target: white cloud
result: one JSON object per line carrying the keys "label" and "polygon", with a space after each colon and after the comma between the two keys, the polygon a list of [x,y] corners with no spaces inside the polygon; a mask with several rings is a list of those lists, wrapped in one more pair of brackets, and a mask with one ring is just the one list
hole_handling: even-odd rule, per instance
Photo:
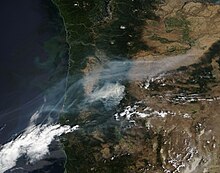
{"label": "white cloud", "polygon": [[24,133],[20,135],[15,139],[3,145],[0,149],[0,173],[2,173],[16,166],[16,163],[17,159],[24,155],[26,155],[29,160],[29,162],[34,162],[41,159],[47,154],[49,153],[49,146],[51,142],[55,139],[55,137],[71,132],[78,129],[79,126],[77,125],[71,128],[69,125],[62,126],[59,124],[55,124],[53,125],[42,125],[36,126],[34,125],[29,127]]}

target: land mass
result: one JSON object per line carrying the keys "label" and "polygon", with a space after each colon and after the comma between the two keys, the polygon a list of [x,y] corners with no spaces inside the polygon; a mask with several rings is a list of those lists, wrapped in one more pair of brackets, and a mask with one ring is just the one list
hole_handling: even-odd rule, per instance
{"label": "land mass", "polygon": [[[64,148],[67,155],[67,161],[65,167],[67,173],[78,172],[101,172],[162,173],[176,172],[191,173],[214,173],[220,171],[220,140],[219,135],[220,129],[219,125],[220,121],[220,84],[219,58],[220,52],[220,5],[212,3],[186,0],[142,1],[107,0],[103,1],[94,0],[90,1],[53,0],[59,9],[65,25],[69,50],[69,77],[67,85],[73,83],[71,76],[78,73],[85,76],[98,67],[110,60],[121,59],[128,59],[134,61],[165,60],[171,57],[190,57],[184,62],[176,63],[174,68],[169,70],[166,74],[161,74],[152,78],[126,83],[126,95],[116,110],[114,118],[115,123],[103,123],[83,129],[65,136],[63,140]],[[89,111],[83,111],[75,118],[71,115],[63,115],[61,122],[72,124],[76,123],[84,125],[93,120],[94,115]],[[97,80],[84,87],[85,93],[90,95]],[[66,106],[72,97],[67,95]],[[133,67],[131,71],[137,70]]]}

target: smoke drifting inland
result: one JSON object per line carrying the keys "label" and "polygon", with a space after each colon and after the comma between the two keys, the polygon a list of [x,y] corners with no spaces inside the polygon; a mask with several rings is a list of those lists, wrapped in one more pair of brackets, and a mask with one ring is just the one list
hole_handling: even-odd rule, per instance
{"label": "smoke drifting inland", "polygon": [[[45,92],[44,104],[39,108],[37,112],[30,116],[29,125],[19,136],[7,143],[1,146],[0,151],[0,173],[2,173],[16,166],[16,162],[21,156],[26,156],[29,162],[34,162],[41,159],[49,152],[48,147],[53,140],[64,133],[68,133],[76,130],[78,126],[71,127],[69,126],[62,126],[57,122],[60,114],[63,113],[72,113],[75,115],[80,111],[92,108],[101,108],[107,111],[117,106],[123,98],[125,87],[123,83],[127,81],[132,81],[149,79],[157,75],[166,73],[168,71],[176,69],[182,66],[189,65],[195,62],[194,56],[190,54],[185,55],[169,57],[155,61],[110,61],[102,65],[87,75],[80,79],[76,79],[80,76],[73,76],[68,79],[74,82],[67,89],[65,94],[62,93],[65,89],[65,79]],[[68,100],[65,100],[65,96],[67,96]]]}

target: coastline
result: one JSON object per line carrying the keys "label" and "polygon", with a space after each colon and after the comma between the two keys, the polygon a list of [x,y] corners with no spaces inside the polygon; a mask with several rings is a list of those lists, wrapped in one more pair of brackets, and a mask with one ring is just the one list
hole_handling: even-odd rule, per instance
{"label": "coastline", "polygon": [[[131,56],[125,57],[133,59],[148,60],[156,56],[165,57],[180,55],[184,55],[191,50],[194,56],[190,61],[182,64],[178,64],[178,67],[185,64],[187,65],[174,71],[164,77],[149,80],[147,86],[143,87],[146,81],[139,81],[127,84],[126,97],[119,106],[120,110],[125,105],[135,104],[128,98],[133,97],[138,100],[144,100],[142,106],[151,106],[148,111],[152,111],[150,114],[146,113],[134,112],[143,116],[144,120],[134,117],[131,121],[137,121],[139,126],[137,127],[131,125],[130,131],[115,127],[114,132],[110,132],[108,136],[104,134],[103,129],[95,129],[91,135],[86,133],[79,137],[76,136],[77,140],[70,139],[68,142],[79,145],[79,152],[87,159],[85,152],[90,152],[94,154],[99,163],[93,163],[86,168],[74,166],[79,167],[83,170],[93,170],[93,165],[97,166],[97,169],[104,170],[108,168],[115,169],[114,166],[118,165],[125,160],[127,165],[117,168],[123,170],[128,170],[129,162],[133,159],[138,159],[137,164],[132,162],[131,168],[135,170],[140,168],[145,170],[149,169],[161,171],[178,171],[182,169],[193,171],[197,169],[197,163],[198,159],[203,161],[199,154],[206,158],[207,154],[200,146],[207,145],[211,142],[208,137],[212,128],[212,120],[216,115],[211,111],[215,115],[206,122],[202,119],[208,118],[201,113],[205,112],[209,116],[209,100],[213,102],[213,107],[218,105],[218,99],[215,99],[215,95],[218,94],[217,81],[213,78],[212,63],[210,66],[210,60],[215,66],[218,60],[210,49],[219,39],[219,32],[215,33],[210,37],[201,38],[211,25],[203,26],[200,31],[193,22],[195,18],[194,11],[195,9],[202,13],[204,9],[209,8],[202,4],[193,2],[184,5],[189,8],[181,8],[183,4],[173,3],[167,0],[170,3],[159,6],[158,16],[161,18],[154,27],[155,21],[150,19],[151,24],[147,25],[142,35],[143,42],[148,46],[153,47],[152,49],[142,50]],[[213,143],[206,147],[214,153],[217,151],[215,142],[216,138],[213,133],[212,139]],[[176,157],[169,153],[172,149],[179,153],[178,157],[185,154],[181,161],[175,162]],[[93,144],[97,143],[101,146],[94,146],[83,151],[80,147],[86,147],[89,141]],[[91,72],[96,66],[85,68],[85,74]],[[143,138],[146,132],[149,148],[146,147]],[[73,59],[69,59],[69,66],[68,75],[70,75],[71,65]],[[138,143],[132,136],[137,135],[139,139],[142,143]],[[82,119],[92,114],[81,113]],[[103,48],[101,56],[106,55],[105,46],[101,47]],[[66,145],[70,151],[78,149]],[[182,143],[181,134],[188,143]],[[198,141],[204,133],[204,141]],[[127,29],[124,25],[120,25],[121,30]],[[135,146],[143,147],[142,150],[135,149]],[[65,161],[65,169],[67,173],[67,164],[68,160]],[[192,156],[191,160],[185,160],[187,156]],[[107,138],[110,136],[114,136],[115,140]],[[148,164],[148,168],[143,167],[144,164]],[[190,22],[187,21],[184,15],[188,17]],[[201,58],[203,62],[196,62]],[[214,96],[210,100],[208,95]],[[188,151],[187,148],[191,148],[192,152]],[[218,73],[216,66],[214,72]],[[95,162],[91,156],[90,161]],[[188,16],[188,11],[193,13]],[[72,58],[70,54],[70,46],[69,53],[69,58]],[[216,93],[211,88],[215,87]],[[174,96],[169,96],[172,91]],[[176,11],[184,13],[180,15]],[[121,120],[125,122],[127,117]],[[207,139],[208,144],[203,143]],[[66,85],[68,88],[68,77]],[[220,29],[216,27],[216,32]],[[205,58],[209,56],[210,53],[211,58]],[[66,153],[67,160],[69,155]],[[103,158],[104,163],[100,162]],[[190,168],[191,163],[194,167]],[[145,161],[144,158],[150,158]],[[208,15],[206,13],[200,15]],[[65,25],[67,34],[67,26]],[[210,17],[205,16],[205,19]],[[217,108],[216,112],[220,111]],[[122,115],[127,114],[122,112]],[[172,124],[172,129],[169,128]],[[199,145],[197,149],[197,142]],[[63,16],[64,25],[65,21]],[[175,98],[176,94],[178,98]]]}

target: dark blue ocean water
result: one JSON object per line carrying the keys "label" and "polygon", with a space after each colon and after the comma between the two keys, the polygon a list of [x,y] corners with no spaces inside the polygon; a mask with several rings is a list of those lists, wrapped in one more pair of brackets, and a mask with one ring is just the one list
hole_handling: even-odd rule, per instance
{"label": "dark blue ocean water", "polygon": [[[0,145],[6,142],[15,134],[22,130],[27,126],[30,115],[43,103],[43,95],[41,94],[45,88],[50,76],[51,69],[45,69],[39,68],[36,64],[36,57],[39,57],[42,62],[47,60],[48,56],[44,46],[45,41],[56,35],[60,31],[59,24],[55,22],[60,21],[58,12],[51,2],[48,0],[1,0],[0,5],[0,19],[1,23],[0,32],[0,106]],[[37,170],[37,172],[46,172],[46,170],[54,172],[62,172],[62,165],[64,161],[63,154],[58,152],[54,149],[56,151],[54,155],[55,159],[50,159],[50,163],[56,163],[41,170]],[[56,158],[62,158],[60,160]],[[38,164],[43,164],[39,162]]]}
{"label": "dark blue ocean water", "polygon": [[[22,126],[19,122],[19,117],[28,112],[29,111],[33,111],[32,109],[42,102],[42,97],[38,94],[42,93],[42,89],[39,84],[45,84],[49,77],[49,70],[41,69],[36,65],[35,61],[36,57],[40,57],[42,61],[47,61],[47,54],[43,46],[44,42],[54,35],[56,31],[54,25],[53,21],[56,16],[51,9],[50,5],[52,5],[49,0],[18,0],[20,1],[12,0],[2,0],[0,7],[0,18],[1,22],[0,33],[0,92],[1,99],[0,104],[0,127],[5,125],[5,130],[1,131],[4,135],[0,134],[0,143],[2,143],[9,137],[5,132],[9,133],[16,128],[20,129],[26,126],[23,118],[23,127],[18,126]],[[15,113],[8,113],[13,112]]]}

